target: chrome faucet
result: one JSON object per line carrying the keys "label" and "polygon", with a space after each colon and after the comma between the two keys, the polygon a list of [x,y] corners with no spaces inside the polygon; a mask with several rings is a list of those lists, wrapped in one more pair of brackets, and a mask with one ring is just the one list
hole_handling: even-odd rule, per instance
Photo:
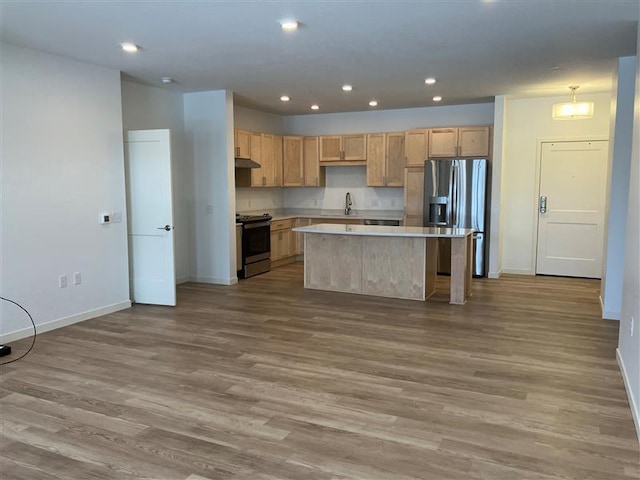
{"label": "chrome faucet", "polygon": [[351,213],[351,207],[352,205],[351,196],[349,192],[346,193],[345,202],[345,209],[344,211],[345,215],[350,215]]}

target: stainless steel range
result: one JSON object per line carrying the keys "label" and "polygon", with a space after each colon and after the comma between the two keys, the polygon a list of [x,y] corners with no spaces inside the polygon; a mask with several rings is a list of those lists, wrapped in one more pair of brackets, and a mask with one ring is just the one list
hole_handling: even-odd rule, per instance
{"label": "stainless steel range", "polygon": [[270,271],[271,263],[270,256],[271,252],[270,237],[270,228],[272,216],[267,213],[260,215],[236,215],[236,223],[242,224],[242,269],[239,273],[240,278],[247,278]]}

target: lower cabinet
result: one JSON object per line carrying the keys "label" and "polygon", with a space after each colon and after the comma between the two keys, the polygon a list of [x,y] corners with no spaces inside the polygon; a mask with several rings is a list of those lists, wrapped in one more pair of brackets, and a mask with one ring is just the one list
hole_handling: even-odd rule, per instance
{"label": "lower cabinet", "polygon": [[284,220],[276,220],[271,223],[271,262],[274,267],[287,263],[294,262],[296,253],[296,243],[294,233],[292,230],[295,224],[295,219],[286,219]]}

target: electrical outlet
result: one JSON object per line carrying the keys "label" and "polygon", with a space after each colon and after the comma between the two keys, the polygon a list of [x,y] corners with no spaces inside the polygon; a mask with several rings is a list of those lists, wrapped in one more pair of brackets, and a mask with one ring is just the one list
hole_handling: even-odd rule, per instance
{"label": "electrical outlet", "polygon": [[206,205],[206,214],[211,215],[213,215],[213,205]]}
{"label": "electrical outlet", "polygon": [[68,283],[68,280],[66,275],[60,275],[59,278],[59,288],[66,288]]}
{"label": "electrical outlet", "polygon": [[396,207],[396,199],[392,199],[391,201],[391,205],[392,207]]}
{"label": "electrical outlet", "polygon": [[379,200],[377,199],[372,199],[371,204],[374,207],[378,207],[379,205]]}
{"label": "electrical outlet", "polygon": [[635,320],[633,316],[630,316],[630,336],[633,336],[634,334],[634,320]]}
{"label": "electrical outlet", "polygon": [[73,284],[76,285],[80,285],[82,282],[81,273],[79,272],[74,272],[73,275]]}

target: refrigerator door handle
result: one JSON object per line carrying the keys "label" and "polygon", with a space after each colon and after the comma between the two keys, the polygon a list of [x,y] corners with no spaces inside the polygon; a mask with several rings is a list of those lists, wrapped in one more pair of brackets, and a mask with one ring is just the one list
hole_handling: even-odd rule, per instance
{"label": "refrigerator door handle", "polygon": [[454,164],[452,167],[452,176],[451,174],[452,182],[452,196],[451,219],[451,225],[456,227],[458,220],[457,210],[458,208],[458,194],[459,196],[458,187],[458,177],[459,175],[458,166]]}

